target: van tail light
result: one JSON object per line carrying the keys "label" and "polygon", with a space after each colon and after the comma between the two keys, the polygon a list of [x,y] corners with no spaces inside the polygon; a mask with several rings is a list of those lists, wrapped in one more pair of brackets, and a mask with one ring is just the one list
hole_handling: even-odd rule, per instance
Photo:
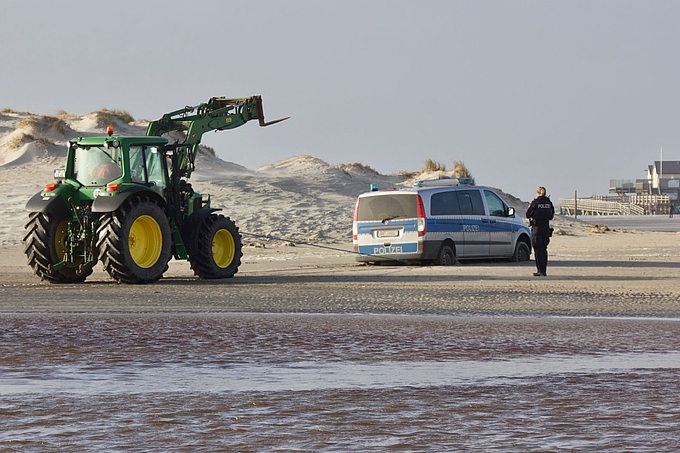
{"label": "van tail light", "polygon": [[426,232],[426,222],[424,206],[422,199],[420,195],[416,195],[417,209],[417,222],[418,236],[423,236]]}
{"label": "van tail light", "polygon": [[355,242],[358,238],[358,230],[357,226],[358,216],[359,203],[360,199],[358,197],[355,206],[353,221],[353,239]]}

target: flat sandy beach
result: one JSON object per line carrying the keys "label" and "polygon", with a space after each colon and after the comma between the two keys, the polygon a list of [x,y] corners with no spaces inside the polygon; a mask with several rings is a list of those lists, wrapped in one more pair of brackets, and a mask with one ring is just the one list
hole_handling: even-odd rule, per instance
{"label": "flat sandy beach", "polygon": [[[680,233],[613,229],[602,233],[580,221],[558,216],[553,223],[556,233],[549,248],[548,278],[533,278],[534,263],[476,262],[449,267],[391,266],[358,265],[351,252],[351,224],[356,197],[375,182],[382,188],[411,186],[413,182],[400,175],[382,175],[359,163],[333,166],[313,156],[297,156],[253,170],[217,158],[207,153],[201,154],[191,182],[198,192],[211,195],[212,205],[233,218],[243,234],[244,254],[238,275],[226,281],[201,281],[194,277],[188,263],[171,261],[170,269],[158,284],[137,286],[115,284],[99,265],[83,285],[57,285],[41,282],[27,265],[21,242],[27,217],[25,202],[53,177],[53,168],[63,168],[65,143],[71,136],[100,134],[97,112],[83,117],[65,115],[61,129],[54,126],[55,118],[8,111],[0,119],[3,147],[0,157],[0,191],[6,195],[6,203],[1,205],[0,244],[0,313],[45,312],[84,313],[125,312],[386,313],[479,315],[680,317]],[[500,191],[507,203],[522,217],[528,203]],[[144,124],[122,124],[124,134],[144,135]],[[10,141],[17,133],[33,137],[34,141]],[[424,179],[448,176],[422,173],[413,178]],[[38,146],[45,141],[52,143],[46,150]],[[314,243],[320,247],[304,246],[299,243]]]}
{"label": "flat sandy beach", "polygon": [[235,278],[221,281],[202,281],[195,278],[187,262],[171,261],[170,270],[160,282],[152,285],[119,285],[98,267],[83,285],[58,285],[41,282],[26,264],[21,245],[6,246],[0,250],[0,313],[44,312],[89,313],[114,312],[188,312],[365,313],[551,316],[680,317],[680,233],[665,232],[613,231],[593,233],[580,226],[575,233],[555,236],[549,248],[550,260],[547,278],[533,277],[534,263],[484,262],[466,262],[452,267],[418,266],[369,266],[356,263],[349,244],[327,245],[323,248],[300,246],[245,247],[242,266]]}

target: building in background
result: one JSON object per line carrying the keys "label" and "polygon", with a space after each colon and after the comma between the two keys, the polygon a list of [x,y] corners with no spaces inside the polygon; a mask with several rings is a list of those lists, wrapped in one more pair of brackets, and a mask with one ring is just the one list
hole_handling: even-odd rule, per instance
{"label": "building in background", "polygon": [[646,179],[614,179],[610,180],[609,196],[595,196],[587,198],[559,199],[560,213],[566,215],[630,215],[653,214],[667,214],[672,210],[677,210],[680,203],[680,161],[656,161],[646,168]]}
{"label": "building in background", "polygon": [[[647,180],[636,180],[636,193],[646,193],[658,195],[667,195],[672,201],[677,201],[680,190],[680,161],[655,161],[653,165],[647,167]],[[638,191],[638,183],[640,186]]]}

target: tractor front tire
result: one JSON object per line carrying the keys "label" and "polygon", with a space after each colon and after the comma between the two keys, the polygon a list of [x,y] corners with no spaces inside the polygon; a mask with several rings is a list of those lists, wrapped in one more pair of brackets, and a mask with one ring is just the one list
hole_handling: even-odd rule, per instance
{"label": "tractor front tire", "polygon": [[242,242],[238,228],[230,218],[217,214],[210,214],[200,227],[196,251],[188,257],[195,275],[203,279],[218,279],[231,278],[236,274],[241,263],[242,251]]}
{"label": "tractor front tire", "polygon": [[25,226],[27,231],[24,240],[25,246],[24,251],[27,256],[29,265],[41,279],[54,283],[81,283],[92,273],[92,264],[83,265],[82,261],[74,263],[67,263],[57,270],[51,268],[62,261],[66,252],[68,236],[68,219],[54,219],[50,214],[39,212],[29,213],[29,219]]}
{"label": "tractor front tire", "polygon": [[99,253],[99,259],[103,264],[104,268],[112,278],[120,283],[153,283],[160,279],[168,269],[168,263],[171,257],[171,230],[168,218],[160,207],[154,201],[136,196],[132,196],[117,210],[103,216],[98,231],[98,238],[97,245]]}

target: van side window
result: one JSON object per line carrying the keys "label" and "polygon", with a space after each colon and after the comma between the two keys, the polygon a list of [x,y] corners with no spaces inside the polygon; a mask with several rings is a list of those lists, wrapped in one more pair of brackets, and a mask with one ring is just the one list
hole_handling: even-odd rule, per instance
{"label": "van side window", "polygon": [[483,201],[479,190],[462,190],[460,191],[456,191],[460,208],[460,214],[465,215],[485,215],[485,211]]}
{"label": "van side window", "polygon": [[507,211],[507,207],[503,201],[494,193],[485,189],[484,193],[489,211],[489,215],[502,217],[506,216]]}
{"label": "van side window", "polygon": [[455,191],[447,191],[434,194],[431,197],[431,215],[460,215],[460,210],[458,200]]}

